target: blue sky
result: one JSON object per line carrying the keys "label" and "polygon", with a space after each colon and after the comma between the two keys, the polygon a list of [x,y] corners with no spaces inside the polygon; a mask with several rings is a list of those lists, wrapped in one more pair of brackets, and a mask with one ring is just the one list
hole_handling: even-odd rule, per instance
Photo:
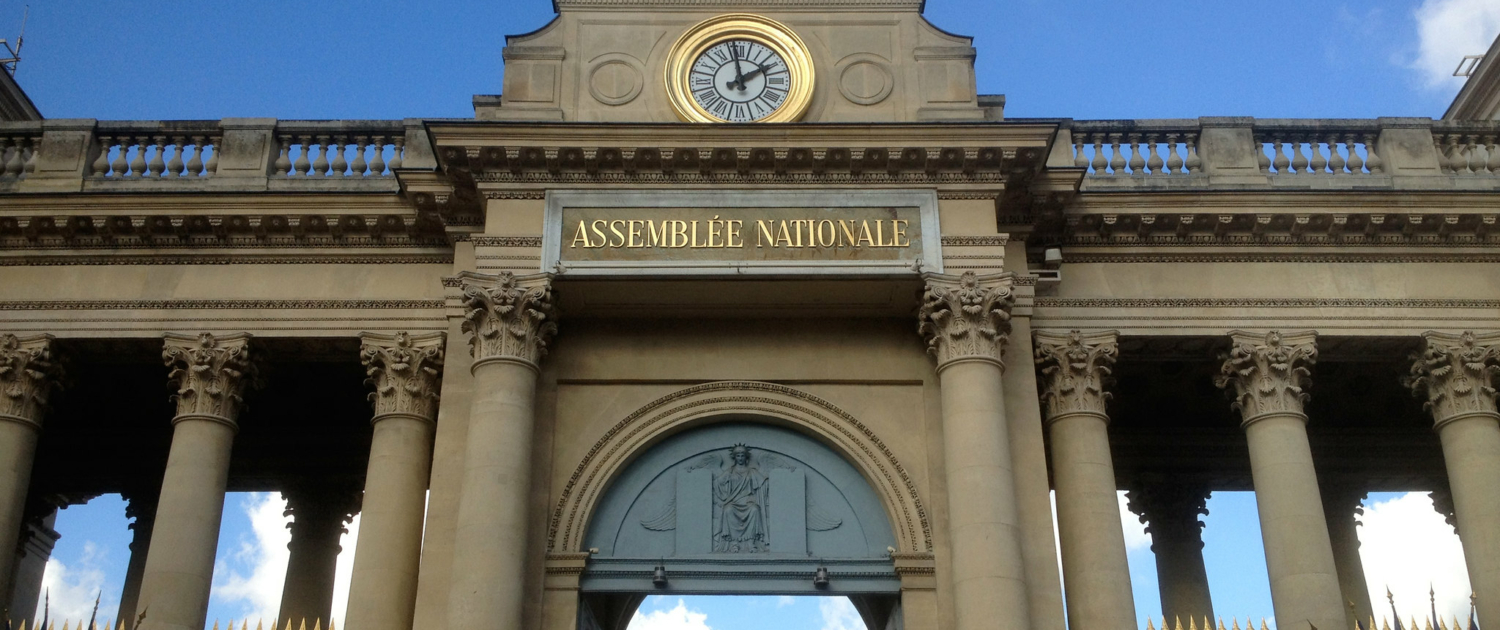
{"label": "blue sky", "polygon": [[[1464,54],[1482,54],[1500,29],[1500,0],[1414,0],[1205,2],[1198,0],[1131,2],[1032,0],[929,0],[928,19],[946,30],[976,36],[980,92],[1007,94],[1010,117],[1159,118],[1234,115],[1313,117],[1440,116],[1461,83],[1449,75]],[[429,2],[173,2],[58,0],[32,3],[19,79],[46,116],[110,119],[195,119],[243,116],[294,118],[471,117],[470,96],[500,92],[502,35],[532,31],[553,17],[549,0],[448,0]],[[1459,613],[1468,592],[1457,541],[1423,494],[1383,494],[1368,499],[1362,549],[1372,590],[1390,583],[1407,613],[1421,610],[1429,581],[1435,583],[1446,608]],[[276,495],[238,494],[227,496],[210,620],[274,615],[286,560],[284,518]],[[48,572],[55,617],[81,618],[101,591],[105,616],[116,607],[129,551],[123,505],[115,495],[62,511],[56,528],[63,533]],[[730,630],[769,626],[789,630],[840,630],[859,627],[844,599],[668,598],[648,599],[633,630]],[[1205,552],[1217,613],[1226,616],[1270,617],[1271,610],[1253,494],[1219,492],[1210,500]],[[1138,522],[1124,515],[1138,616],[1159,615],[1153,559]],[[24,3],[0,0],[0,37],[15,37]],[[346,585],[353,535],[345,543],[339,580]]]}

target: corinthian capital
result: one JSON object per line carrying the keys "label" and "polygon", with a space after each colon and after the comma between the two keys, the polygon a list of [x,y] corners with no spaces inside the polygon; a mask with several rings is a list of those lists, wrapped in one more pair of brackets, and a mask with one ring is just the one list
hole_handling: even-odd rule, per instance
{"label": "corinthian capital", "polygon": [[60,372],[52,356],[52,335],[42,335],[23,337],[7,334],[0,336],[0,421],[8,420],[40,427],[50,391],[57,386],[57,378]]}
{"label": "corinthian capital", "polygon": [[504,357],[518,359],[535,365],[546,352],[547,343],[557,329],[553,316],[553,306],[550,273],[519,276],[506,272],[496,275],[463,272],[458,277],[461,282],[465,315],[461,330],[470,335],[470,349],[476,363],[485,359]]}
{"label": "corinthian capital", "polygon": [[243,394],[255,377],[256,367],[250,358],[249,347],[250,333],[239,333],[217,337],[209,333],[202,333],[196,336],[168,333],[164,337],[163,360],[170,369],[169,381],[176,385],[177,419],[192,418],[213,420],[234,426],[243,404]]}
{"label": "corinthian capital", "polygon": [[1042,398],[1046,405],[1049,420],[1072,414],[1088,414],[1106,418],[1105,407],[1112,394],[1104,390],[1104,380],[1110,375],[1118,353],[1116,330],[1084,334],[1077,330],[1069,332],[1036,331],[1035,336],[1035,361],[1041,367],[1042,383]]}
{"label": "corinthian capital", "polygon": [[1412,358],[1413,364],[1405,383],[1419,396],[1425,395],[1426,401],[1425,407],[1431,411],[1437,427],[1465,416],[1480,415],[1496,416],[1497,412],[1495,378],[1500,372],[1500,333],[1490,333],[1479,335],[1467,331],[1458,335],[1430,332],[1424,333],[1424,348]]}
{"label": "corinthian capital", "polygon": [[935,356],[940,367],[954,360],[978,358],[1001,362],[1010,329],[1010,313],[1014,300],[1012,292],[1014,273],[1008,273],[980,276],[970,271],[960,276],[928,273],[923,276],[926,282],[919,314],[919,332],[927,342],[929,353]]}
{"label": "corinthian capital", "polygon": [[1222,357],[1224,362],[1214,384],[1221,388],[1232,388],[1234,407],[1243,413],[1243,423],[1247,425],[1267,415],[1292,415],[1305,417],[1304,404],[1309,397],[1305,390],[1309,386],[1310,368],[1317,360],[1316,333],[1312,331],[1284,334],[1274,331],[1264,334],[1234,331],[1229,334],[1234,346]]}
{"label": "corinthian capital", "polygon": [[375,419],[391,415],[413,416],[435,421],[436,416],[444,354],[445,334],[438,332],[414,336],[404,331],[391,335],[362,333],[361,361],[367,372],[366,384],[373,386],[374,390],[369,396],[374,406]]}

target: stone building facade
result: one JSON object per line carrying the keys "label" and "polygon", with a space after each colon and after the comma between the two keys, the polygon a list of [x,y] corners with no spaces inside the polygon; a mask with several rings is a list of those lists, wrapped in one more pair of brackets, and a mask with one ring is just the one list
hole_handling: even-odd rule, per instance
{"label": "stone building facade", "polygon": [[[1453,119],[1299,120],[1236,118],[1137,120],[1005,119],[1003,98],[976,93],[971,40],[926,23],[919,0],[556,0],[556,20],[506,42],[503,95],[475,97],[474,119],[363,121],[216,120],[210,121],[19,120],[0,124],[0,462],[0,548],[0,572],[16,618],[29,617],[57,506],[122,492],[136,521],[122,619],[151,630],[203,628],[225,491],[282,491],[295,520],[283,618],[327,618],[340,531],[362,513],[346,626],[360,630],[519,628],[622,630],[643,598],[656,592],[849,595],[871,629],[1125,630],[1135,618],[1116,492],[1123,489],[1152,536],[1167,616],[1212,617],[1198,518],[1210,491],[1255,490],[1279,628],[1349,628],[1372,613],[1354,534],[1359,503],[1368,491],[1431,490],[1461,537],[1482,624],[1500,624],[1500,423],[1494,388],[1500,365],[1500,127],[1490,110]],[[701,121],[712,117],[781,120],[744,125]],[[1056,490],[1058,549],[1048,494]]]}

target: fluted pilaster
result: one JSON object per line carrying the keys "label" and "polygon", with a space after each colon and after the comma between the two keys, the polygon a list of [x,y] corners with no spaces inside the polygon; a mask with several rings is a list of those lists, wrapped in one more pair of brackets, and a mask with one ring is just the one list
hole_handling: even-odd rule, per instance
{"label": "fluted pilaster", "polygon": [[1500,372],[1500,332],[1478,334],[1466,331],[1460,334],[1425,332],[1423,348],[1414,359],[1407,385],[1426,402],[1443,446],[1456,528],[1460,536],[1481,625],[1500,624],[1500,539],[1491,534],[1500,518],[1500,485],[1494,482],[1500,475],[1500,416],[1496,404],[1496,377]]}
{"label": "fluted pilaster", "polygon": [[936,361],[941,391],[950,547],[957,626],[960,630],[994,629],[1019,630],[1029,625],[1028,599],[1020,546],[1019,521],[1002,383],[1004,350],[1008,337],[1014,275],[1009,273],[983,276],[968,272],[960,276],[925,274],[918,328]]}
{"label": "fluted pilaster", "polygon": [[1281,629],[1307,630],[1309,624],[1324,629],[1341,627],[1348,617],[1341,591],[1306,430],[1307,417],[1304,409],[1312,366],[1317,359],[1316,332],[1283,333],[1230,332],[1232,345],[1214,382],[1232,393],[1233,407],[1240,411],[1247,438],[1275,614]]}
{"label": "fluted pilaster", "polygon": [[470,336],[474,389],[454,547],[463,551],[454,558],[448,624],[456,630],[521,626],[525,583],[524,566],[526,555],[534,408],[539,362],[558,327],[554,320],[550,273],[519,276],[508,273],[493,275],[465,272],[459,275],[465,312],[462,331]]}
{"label": "fluted pilaster", "polygon": [[1112,395],[1104,388],[1118,354],[1116,331],[1086,333],[1078,331],[1036,331],[1035,350],[1050,437],[1068,621],[1070,627],[1127,630],[1134,630],[1134,605],[1122,525],[1118,516],[1117,488],[1109,443],[1106,404]]}
{"label": "fluted pilaster", "polygon": [[362,334],[361,360],[366,368],[374,411],[374,429],[364,495],[363,514],[351,581],[346,625],[374,630],[409,630],[413,621],[422,540],[424,508],[446,340],[444,332],[413,335],[401,331],[394,335]]}
{"label": "fluted pilaster", "polygon": [[57,387],[60,370],[53,356],[53,336],[47,335],[22,337],[6,334],[0,337],[0,551],[0,597],[9,597],[13,590],[17,556],[15,552],[23,527],[26,498],[35,457],[35,452],[50,394]]}

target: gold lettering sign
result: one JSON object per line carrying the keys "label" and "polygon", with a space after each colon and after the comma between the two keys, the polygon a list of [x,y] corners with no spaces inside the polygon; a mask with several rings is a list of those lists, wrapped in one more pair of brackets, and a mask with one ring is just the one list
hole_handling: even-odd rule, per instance
{"label": "gold lettering sign", "polygon": [[922,257],[922,221],[917,207],[869,208],[611,208],[587,207],[563,209],[560,261],[916,261]]}

